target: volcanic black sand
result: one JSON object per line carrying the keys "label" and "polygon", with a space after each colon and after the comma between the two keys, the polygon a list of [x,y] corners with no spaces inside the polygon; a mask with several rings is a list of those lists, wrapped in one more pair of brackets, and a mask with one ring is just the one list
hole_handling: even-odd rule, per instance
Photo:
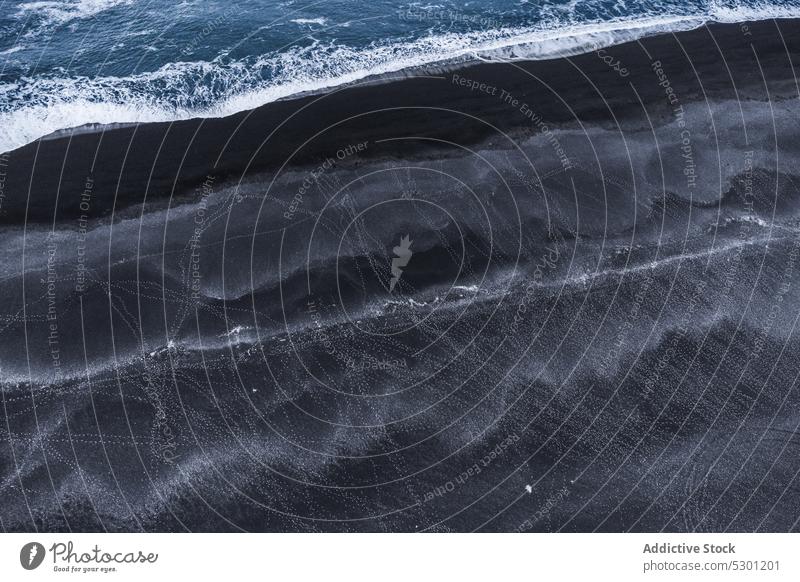
{"label": "volcanic black sand", "polygon": [[4,155],[0,207],[0,381],[4,419],[0,424],[0,524],[6,531],[230,531],[797,531],[800,518],[798,356],[800,104],[794,66],[800,57],[800,22],[786,20],[707,27],[547,61],[478,64],[379,79],[269,105],[227,118],[65,132]]}

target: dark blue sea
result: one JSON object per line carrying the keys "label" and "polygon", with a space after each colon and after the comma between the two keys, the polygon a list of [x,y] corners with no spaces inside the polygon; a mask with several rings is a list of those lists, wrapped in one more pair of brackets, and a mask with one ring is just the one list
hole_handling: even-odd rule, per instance
{"label": "dark blue sea", "polygon": [[651,34],[696,27],[707,21],[727,22],[793,16],[798,12],[798,1],[633,1],[493,0],[485,2],[302,1],[275,2],[247,0],[235,2],[212,0],[161,2],[146,0],[72,0],[34,1],[6,0],[0,4],[0,151],[11,150],[60,129],[95,123],[127,123],[224,116],[306,91],[327,88],[377,74],[392,73],[442,61],[494,58],[519,59],[545,58]]}

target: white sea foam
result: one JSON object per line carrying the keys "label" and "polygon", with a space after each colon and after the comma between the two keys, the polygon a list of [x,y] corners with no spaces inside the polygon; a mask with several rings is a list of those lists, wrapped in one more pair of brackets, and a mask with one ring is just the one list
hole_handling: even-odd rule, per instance
{"label": "white sea foam", "polygon": [[[706,22],[704,18],[671,16],[621,20],[548,29],[507,29],[459,34],[451,33],[432,35],[404,43],[374,44],[365,50],[332,43],[315,42],[305,47],[295,47],[281,53],[230,62],[173,62],[154,71],[126,77],[24,78],[17,83],[0,86],[0,152],[12,150],[57,131],[89,124],[124,124],[220,117],[251,109],[270,102],[304,93],[325,90],[377,76],[407,73],[427,66],[476,60],[515,60],[540,59],[571,55],[659,33],[695,28]],[[774,13],[758,10],[727,9],[722,5],[714,5],[714,18],[752,20],[769,17]],[[84,12],[113,4],[112,0],[83,0]]]}
{"label": "white sea foam", "polygon": [[19,18],[26,18],[36,17],[43,18],[47,25],[61,25],[73,20],[89,18],[104,11],[117,6],[131,4],[134,0],[66,0],[62,1],[46,0],[42,1],[25,2],[19,5],[15,16]]}
{"label": "white sea foam", "polygon": [[304,18],[292,19],[289,21],[296,24],[305,25],[324,25],[328,22],[326,18],[320,17],[321,18],[308,19]]}
{"label": "white sea foam", "polygon": [[16,45],[8,49],[1,51],[0,52],[0,56],[10,55],[11,54],[22,51],[25,47],[21,45]]}
{"label": "white sea foam", "polygon": [[723,0],[716,0],[709,3],[708,12],[708,17],[711,21],[723,23],[751,22],[764,20],[788,18],[797,18],[800,14],[800,9],[790,2],[784,5],[773,2],[759,2],[744,6],[737,2],[734,6]]}

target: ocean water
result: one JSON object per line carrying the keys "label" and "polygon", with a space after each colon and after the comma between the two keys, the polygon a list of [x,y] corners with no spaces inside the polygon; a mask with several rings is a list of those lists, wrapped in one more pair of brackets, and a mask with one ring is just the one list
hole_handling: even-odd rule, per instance
{"label": "ocean water", "polygon": [[0,4],[0,151],[9,151],[58,130],[89,124],[127,123],[224,116],[306,91],[325,89],[373,75],[395,73],[439,62],[481,58],[534,59],[587,50],[658,32],[684,30],[711,21],[736,21],[788,17],[800,13],[800,2],[670,0],[639,2],[621,0],[590,2],[555,0],[522,0],[399,2],[386,1],[289,1],[285,2],[200,0],[166,3],[149,0],[6,0]]}

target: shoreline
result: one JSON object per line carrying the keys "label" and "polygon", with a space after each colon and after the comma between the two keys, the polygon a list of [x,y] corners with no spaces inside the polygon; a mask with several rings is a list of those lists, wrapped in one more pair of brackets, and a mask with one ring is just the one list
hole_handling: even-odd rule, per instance
{"label": "shoreline", "polygon": [[[403,141],[409,135],[476,146],[499,132],[528,135],[547,129],[578,128],[588,123],[610,128],[661,122],[670,116],[670,102],[652,65],[656,62],[682,104],[705,99],[712,101],[762,99],[766,87],[772,100],[797,91],[790,64],[800,53],[800,20],[776,20],[734,24],[711,24],[689,31],[654,36],[580,55],[549,60],[475,64],[425,76],[405,76],[394,82],[368,82],[338,88],[332,91],[273,103],[228,117],[130,125],[43,139],[8,153],[0,222],[50,223],[86,216],[79,204],[87,179],[93,180],[95,193],[88,219],[96,219],[145,202],[184,196],[213,174],[218,181],[238,181],[281,168],[311,167],[350,144],[400,139],[390,147],[370,148],[360,157],[425,157],[433,146]],[[480,87],[494,87],[494,96]],[[519,109],[525,103],[531,113]]]}

